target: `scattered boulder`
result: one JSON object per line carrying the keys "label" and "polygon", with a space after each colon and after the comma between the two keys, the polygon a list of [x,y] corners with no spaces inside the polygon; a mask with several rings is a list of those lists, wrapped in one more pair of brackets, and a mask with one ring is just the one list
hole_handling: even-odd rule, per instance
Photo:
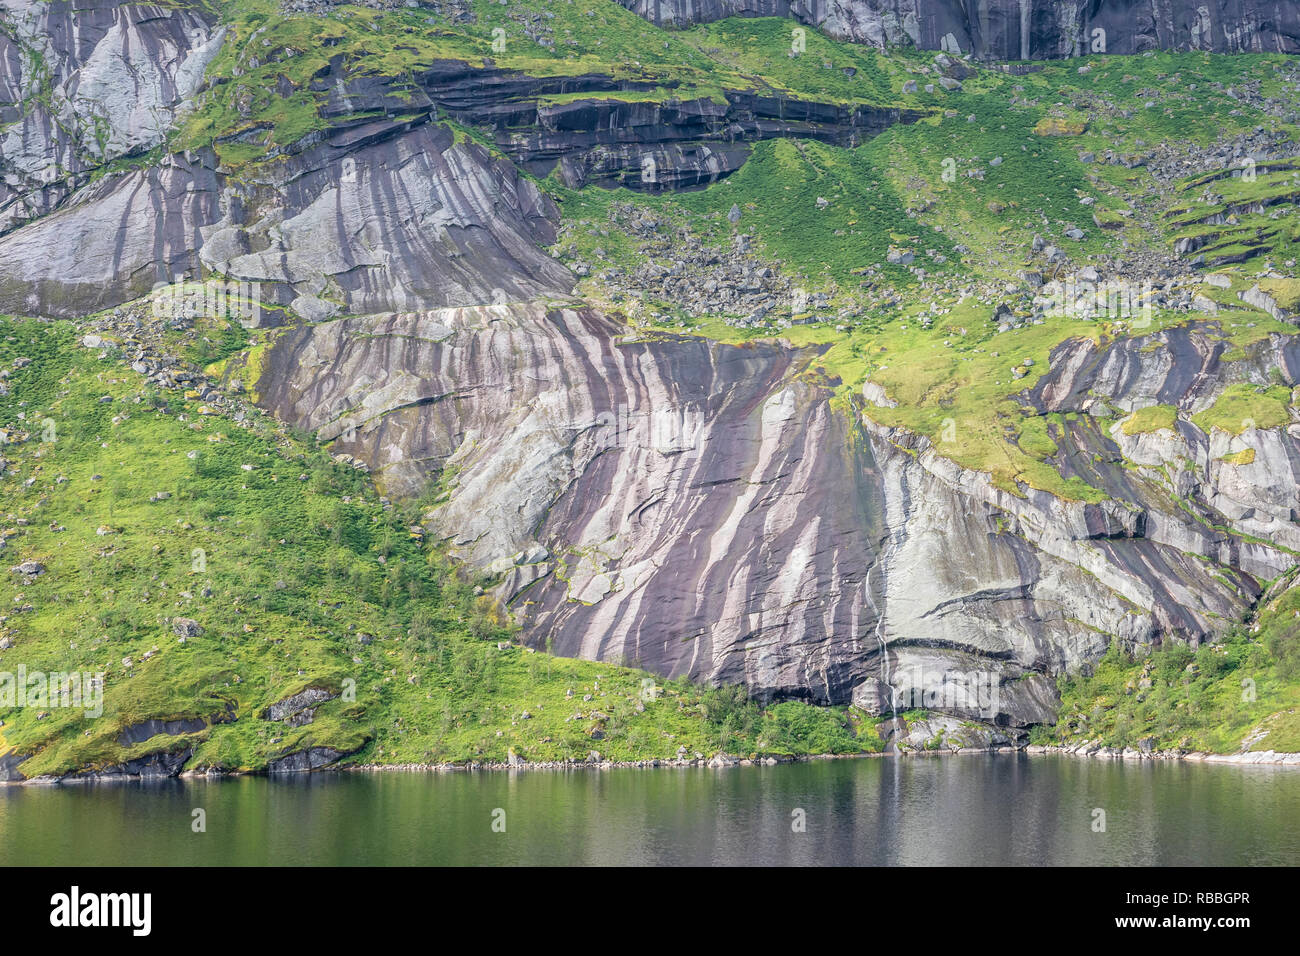
{"label": "scattered boulder", "polygon": [[204,630],[198,622],[192,619],[182,617],[172,619],[172,631],[176,636],[184,638],[192,638],[200,636],[204,633]]}

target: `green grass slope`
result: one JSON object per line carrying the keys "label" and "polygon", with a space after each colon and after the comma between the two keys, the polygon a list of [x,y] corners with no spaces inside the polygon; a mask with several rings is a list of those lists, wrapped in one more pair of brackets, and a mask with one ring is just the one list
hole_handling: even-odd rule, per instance
{"label": "green grass slope", "polygon": [[1221,641],[1193,650],[1184,644],[1171,644],[1137,661],[1116,646],[1087,674],[1073,675],[1058,682],[1063,698],[1057,727],[1037,729],[1034,742],[1060,744],[1092,740],[1113,747],[1136,747],[1145,740],[1153,749],[1230,753],[1249,751],[1300,752],[1300,595],[1300,586],[1279,582],[1265,598],[1254,619],[1231,630]]}
{"label": "green grass slope", "polygon": [[[281,756],[319,746],[350,754],[349,763],[425,763],[586,758],[593,749],[614,760],[667,759],[679,753],[851,753],[881,748],[872,723],[843,708],[820,710],[795,702],[760,708],[735,688],[710,689],[658,679],[654,694],[643,693],[649,675],[628,668],[549,656],[511,644],[511,626],[441,554],[408,531],[415,515],[381,500],[365,474],[334,463],[324,451],[249,408],[243,420],[202,413],[199,400],[153,389],[116,357],[81,348],[71,325],[0,320],[0,369],[10,370],[0,418],[11,443],[0,446],[8,465],[0,479],[0,555],[8,598],[0,613],[0,672],[104,674],[104,713],[95,719],[67,706],[0,707],[0,751],[33,755],[20,769],[27,776],[105,767],[153,753],[193,748],[188,769],[259,770]],[[317,709],[313,722],[298,728],[267,719],[267,707],[309,687],[340,695]],[[150,719],[202,718],[203,730],[125,745],[119,738],[126,728]],[[203,633],[181,642],[172,626],[177,617],[198,622]],[[30,581],[8,568],[36,560],[48,570]]]}

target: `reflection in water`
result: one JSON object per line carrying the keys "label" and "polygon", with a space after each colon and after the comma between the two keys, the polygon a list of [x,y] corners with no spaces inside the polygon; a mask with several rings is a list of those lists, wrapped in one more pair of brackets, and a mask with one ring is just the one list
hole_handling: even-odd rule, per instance
{"label": "reflection in water", "polygon": [[[68,785],[60,787],[0,787],[0,864],[121,865],[597,864],[604,865],[813,864],[928,865],[1068,864],[1143,865],[1300,864],[1300,772],[1290,769],[1015,756],[1010,754],[822,761],[774,767],[456,774],[388,773]],[[193,809],[206,810],[206,833],[191,832]],[[1106,811],[1106,833],[1093,832],[1093,809]],[[804,833],[791,827],[796,808],[806,815]],[[497,809],[504,810],[505,833],[493,831]]]}

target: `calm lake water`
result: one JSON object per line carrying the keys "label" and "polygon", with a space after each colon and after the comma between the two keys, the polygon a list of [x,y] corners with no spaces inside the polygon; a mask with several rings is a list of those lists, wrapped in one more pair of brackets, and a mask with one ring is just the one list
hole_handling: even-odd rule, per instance
{"label": "calm lake water", "polygon": [[[1181,865],[1300,864],[1300,771],[1265,767],[1221,767],[1169,762],[1128,762],[1010,754],[826,761],[770,767],[549,772],[321,774],[306,777],[84,784],[55,787],[0,787],[0,865],[37,864],[83,865],[763,864],[970,865],[1028,864]],[[193,810],[206,812],[206,832],[192,832]],[[1094,809],[1105,810],[1106,832],[1094,832]],[[494,810],[504,810],[505,832],[493,831]],[[793,832],[797,809],[804,811],[805,832]]]}

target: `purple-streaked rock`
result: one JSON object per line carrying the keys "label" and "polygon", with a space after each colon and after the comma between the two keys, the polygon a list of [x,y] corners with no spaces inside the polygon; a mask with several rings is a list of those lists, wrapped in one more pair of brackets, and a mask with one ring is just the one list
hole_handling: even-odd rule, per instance
{"label": "purple-streaked rock", "polygon": [[89,181],[89,172],[108,161],[162,144],[170,127],[203,81],[204,71],[220,47],[226,29],[216,27],[211,12],[197,4],[181,3],[165,5],[55,2],[46,3],[6,0],[0,4],[0,17],[7,28],[0,35],[0,125],[0,234],[52,210],[76,189]]}
{"label": "purple-streaked rock", "polygon": [[393,493],[413,493],[441,469],[449,476],[450,499],[428,515],[429,526],[461,557],[500,576],[500,592],[523,620],[529,641],[568,655],[637,662],[656,672],[717,682],[745,682],[757,692],[844,701],[870,668],[871,648],[862,642],[875,626],[864,584],[874,557],[878,508],[872,497],[872,460],[846,417],[831,409],[829,389],[802,376],[813,354],[773,345],[729,346],[687,336],[624,337],[626,330],[592,310],[519,305],[344,320],[288,333],[276,344],[259,388],[264,404],[368,463],[383,487]]}
{"label": "purple-streaked rock", "polygon": [[[593,310],[522,304],[347,319],[286,332],[273,347],[258,390],[265,406],[367,464],[388,493],[411,496],[440,475],[446,497],[425,519],[459,556],[494,576],[497,595],[519,616],[527,642],[562,654],[637,663],[657,673],[713,682],[744,682],[760,697],[795,696],[822,702],[854,702],[874,713],[914,703],[967,719],[1019,728],[1053,718],[1053,676],[1098,659],[1114,639],[1136,649],[1170,639],[1200,643],[1240,616],[1267,579],[1292,562],[1284,550],[1214,528],[1256,529],[1262,507],[1285,508],[1294,491],[1263,482],[1251,493],[1223,466],[1200,479],[1190,496],[1211,520],[1203,523],[1172,503],[1170,489],[1125,462],[1114,436],[1080,423],[1057,437],[1072,459],[1103,462],[1087,477],[1113,496],[1093,505],[1026,488],[1016,495],[941,456],[927,438],[862,418],[808,371],[816,353],[775,342],[735,346],[679,335],[638,336]],[[1135,395],[1163,371],[1159,354],[1135,346],[1131,354],[1152,367],[1125,379]],[[1088,365],[1069,350],[1091,347],[1073,342],[1052,357],[1063,371]],[[1211,397],[1228,381],[1221,376],[1196,386]],[[1229,506],[1254,493],[1254,515]],[[1041,386],[1068,395],[1072,388],[1058,377]],[[1202,435],[1208,453],[1229,439]],[[1259,445],[1290,438],[1275,429]],[[869,382],[865,395],[887,402]]]}

